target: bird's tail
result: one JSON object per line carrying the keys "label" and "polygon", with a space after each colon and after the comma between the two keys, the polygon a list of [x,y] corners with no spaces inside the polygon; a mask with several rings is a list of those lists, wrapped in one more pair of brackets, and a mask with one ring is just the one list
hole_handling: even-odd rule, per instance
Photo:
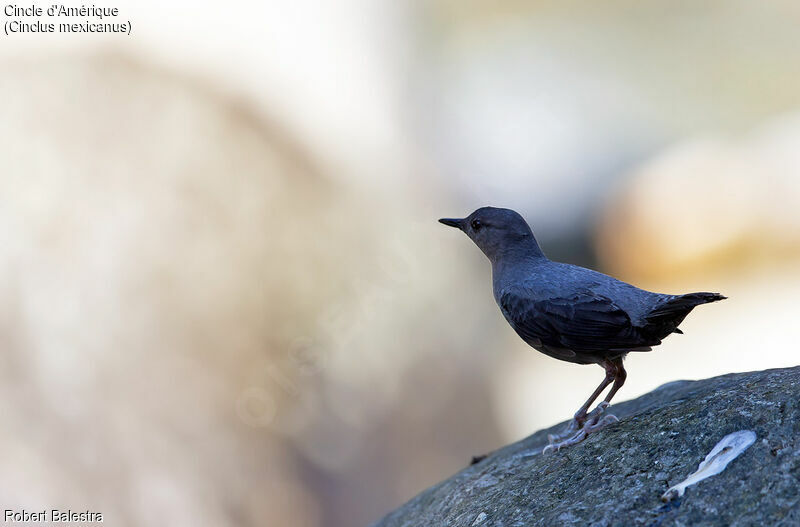
{"label": "bird's tail", "polygon": [[718,293],[699,292],[676,296],[670,298],[653,309],[645,318],[647,324],[647,328],[654,333],[659,333],[665,336],[672,332],[681,333],[677,327],[692,310],[696,306],[725,299],[728,298]]}

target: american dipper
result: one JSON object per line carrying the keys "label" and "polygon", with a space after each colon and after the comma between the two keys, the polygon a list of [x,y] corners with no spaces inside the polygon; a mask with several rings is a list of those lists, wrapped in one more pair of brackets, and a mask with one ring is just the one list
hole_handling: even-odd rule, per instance
{"label": "american dipper", "polygon": [[[579,364],[597,364],[605,368],[605,378],[576,413],[564,433],[549,437],[550,443],[544,450],[556,450],[580,442],[589,434],[619,419],[609,414],[603,415],[612,398],[627,379],[623,361],[628,352],[649,351],[671,333],[682,333],[677,327],[695,306],[727,298],[717,293],[700,292],[681,295],[660,294],[647,291],[590,269],[549,260],[542,252],[528,224],[518,213],[510,209],[482,207],[463,219],[442,218],[439,222],[464,231],[491,261],[494,297],[508,323],[527,344],[550,357]],[[613,385],[603,401],[589,414],[589,407],[612,381]]]}

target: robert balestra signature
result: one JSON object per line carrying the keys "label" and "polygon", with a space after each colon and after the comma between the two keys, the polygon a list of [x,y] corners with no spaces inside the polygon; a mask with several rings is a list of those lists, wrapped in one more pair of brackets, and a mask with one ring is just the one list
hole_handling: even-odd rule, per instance
{"label": "robert balestra signature", "polygon": [[4,523],[11,523],[35,522],[44,523],[65,523],[72,522],[89,523],[94,522],[99,523],[103,523],[103,514],[99,512],[95,512],[87,510],[81,511],[54,509],[36,511],[4,509]]}

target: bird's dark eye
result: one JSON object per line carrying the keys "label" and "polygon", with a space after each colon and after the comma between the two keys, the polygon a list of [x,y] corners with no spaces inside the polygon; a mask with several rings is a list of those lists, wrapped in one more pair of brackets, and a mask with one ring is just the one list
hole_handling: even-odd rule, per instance
{"label": "bird's dark eye", "polygon": [[482,226],[482,223],[478,220],[476,219],[471,222],[471,226],[474,231],[475,231],[479,230]]}

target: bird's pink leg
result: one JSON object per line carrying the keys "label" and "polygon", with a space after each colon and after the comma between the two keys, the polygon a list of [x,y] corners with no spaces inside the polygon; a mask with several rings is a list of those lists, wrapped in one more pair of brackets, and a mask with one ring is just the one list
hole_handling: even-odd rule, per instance
{"label": "bird's pink leg", "polygon": [[611,420],[605,424],[618,421],[617,417],[610,414],[600,419],[604,412],[609,405],[611,400],[617,392],[623,385],[626,379],[627,375],[620,358],[616,361],[614,361],[614,383],[611,389],[605,398],[589,415],[583,428],[589,427],[589,433],[602,427],[602,422],[610,418]]}
{"label": "bird's pink leg", "polygon": [[622,359],[616,359],[613,364],[615,365],[614,384],[604,400],[605,403],[609,403],[614,396],[623,385],[627,377],[627,373],[623,366]]}
{"label": "bird's pink leg", "polygon": [[[603,415],[611,400],[624,383],[627,375],[620,359],[604,362],[602,365],[606,371],[606,376],[604,380],[586,402],[578,411],[564,433],[557,436],[552,435],[548,436],[549,444],[542,452],[557,450],[583,441],[589,434],[619,420],[615,415]],[[591,413],[587,414],[587,410],[600,394],[613,380],[614,384],[606,397]]]}
{"label": "bird's pink leg", "polygon": [[606,373],[605,378],[587,400],[579,409],[575,414],[572,420],[561,434],[548,436],[550,444],[561,441],[573,435],[578,430],[582,428],[588,417],[587,411],[591,405],[600,395],[611,382],[615,380],[615,375],[616,369],[613,365],[605,363],[601,365],[605,368]]}

